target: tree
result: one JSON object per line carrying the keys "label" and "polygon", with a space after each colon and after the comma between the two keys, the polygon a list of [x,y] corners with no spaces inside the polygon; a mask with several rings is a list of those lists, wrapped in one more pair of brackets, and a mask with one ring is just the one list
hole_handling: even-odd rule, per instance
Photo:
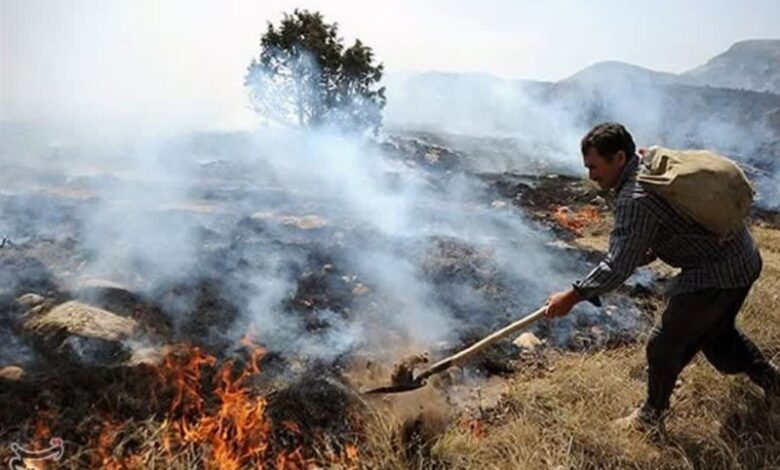
{"label": "tree", "polygon": [[252,60],[245,78],[252,106],[263,118],[286,126],[303,128],[332,127],[350,133],[376,132],[381,124],[381,111],[385,103],[385,88],[379,86],[383,70],[383,64],[374,64],[372,50],[357,39],[350,48],[344,48],[343,39],[338,36],[338,24],[327,24],[320,13],[297,9],[291,14],[285,14],[278,28],[269,22],[265,33],[261,38],[261,51],[259,57]]}

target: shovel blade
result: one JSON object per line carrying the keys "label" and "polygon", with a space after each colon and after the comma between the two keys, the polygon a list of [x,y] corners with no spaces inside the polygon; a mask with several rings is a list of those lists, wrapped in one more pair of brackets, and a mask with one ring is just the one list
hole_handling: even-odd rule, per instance
{"label": "shovel blade", "polygon": [[424,386],[426,384],[423,382],[417,382],[419,383],[414,383],[394,385],[376,388],[362,391],[361,393],[366,394],[388,394],[401,393],[410,391],[418,389]]}

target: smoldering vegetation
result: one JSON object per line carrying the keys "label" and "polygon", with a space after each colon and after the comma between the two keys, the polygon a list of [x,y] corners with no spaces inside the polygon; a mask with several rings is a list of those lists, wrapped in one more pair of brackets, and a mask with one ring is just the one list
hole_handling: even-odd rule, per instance
{"label": "smoldering vegetation", "polygon": [[[78,173],[78,149],[60,149],[45,162],[45,170],[10,161],[3,182],[3,231],[12,242],[3,249],[3,304],[7,312],[16,297],[27,293],[100,305],[111,304],[120,293],[138,303],[156,323],[154,341],[188,340],[224,352],[251,328],[266,347],[282,356],[332,362],[355,353],[390,360],[409,348],[456,347],[467,337],[479,336],[539,305],[553,288],[561,288],[589,266],[580,254],[554,246],[555,232],[525,215],[498,191],[500,181],[477,177],[466,171],[469,155],[413,137],[393,136],[379,143],[354,141],[327,134],[278,133],[198,135],[188,139],[148,142],[123,151],[118,171],[103,161],[92,168],[110,168],[90,174]],[[630,310],[614,326],[619,335],[631,331],[638,314]],[[560,332],[555,343],[564,346],[570,339]],[[584,306],[579,315],[595,315],[593,309]],[[19,359],[8,353],[2,362],[13,363]]]}
{"label": "smoldering vegetation", "polygon": [[[393,124],[378,138],[347,137],[328,131],[290,131],[266,128],[252,132],[208,132],[106,143],[56,143],[4,126],[3,169],[0,175],[0,363],[4,381],[16,383],[2,397],[9,405],[2,415],[4,441],[25,436],[31,417],[44,405],[64,413],[66,436],[84,447],[103,433],[79,435],[78,420],[111,409],[110,421],[182,414],[176,406],[199,406],[201,375],[187,384],[192,405],[154,380],[178,378],[177,367],[205,368],[209,381],[258,393],[275,423],[298,423],[274,428],[273,445],[291,452],[299,445],[310,445],[316,433],[295,431],[297,425],[333,437],[343,449],[359,428],[349,417],[363,403],[355,390],[389,381],[392,363],[411,354],[427,353],[428,360],[445,356],[538,307],[548,295],[586,273],[601,253],[577,241],[592,224],[607,230],[611,198],[579,177],[579,137],[593,123],[611,118],[626,122],[640,143],[710,147],[739,159],[758,186],[762,218],[777,223],[778,95],[667,84],[603,84],[573,80],[552,84],[506,82],[484,86],[483,77],[471,77],[467,83],[425,83],[391,93],[388,115]],[[565,350],[602,350],[634,342],[649,325],[664,283],[664,274],[643,269],[607,298],[605,309],[583,304],[563,320],[539,323],[523,341],[506,341],[431,385],[436,398],[456,407],[472,405],[458,385],[489,389],[490,380],[539,360],[540,346]],[[413,449],[424,449],[421,418],[415,414],[407,427]],[[174,399],[168,411],[157,395]],[[254,374],[236,373],[234,363]],[[154,400],[139,399],[152,389]],[[247,344],[265,348],[258,355]]]}
{"label": "smoldering vegetation", "polygon": [[[44,421],[84,449],[115,424],[182,414],[203,423],[209,416],[194,419],[167,383],[186,371],[183,396],[212,393],[195,386],[203,380],[219,384],[234,362],[251,371],[255,358],[261,358],[260,374],[241,375],[235,384],[262,396],[267,417],[277,423],[292,421],[305,432],[276,427],[268,448],[282,456],[301,445],[308,449],[325,436],[342,448],[355,438],[354,411],[364,405],[355,390],[389,381],[393,362],[411,353],[427,353],[430,360],[442,357],[537,308],[552,290],[563,288],[588,269],[594,255],[559,241],[569,233],[548,217],[562,193],[568,203],[586,205],[600,196],[594,189],[572,178],[550,185],[555,175],[477,174],[470,170],[471,154],[437,144],[415,135],[392,135],[379,141],[350,139],[327,133],[270,132],[213,134],[138,142],[127,148],[116,148],[93,164],[94,153],[66,147],[32,160],[3,162],[2,231],[9,241],[0,251],[3,379],[16,381],[2,395],[10,405],[2,415],[7,440],[21,439]],[[604,314],[588,304],[563,321],[536,326],[534,334],[549,346],[580,350],[613,346],[632,341],[649,319],[629,285],[610,300],[621,307]],[[462,387],[478,387],[482,380],[514,371],[522,347],[506,341],[434,387],[447,397],[449,385],[461,385],[448,399],[457,406],[470,406]],[[77,422],[108,415],[99,431],[82,433]],[[132,424],[116,435],[128,437],[145,426]],[[247,344],[263,345],[263,355],[247,355]],[[41,417],[41,409],[54,410],[57,420]]]}
{"label": "smoldering vegetation", "polygon": [[[270,351],[283,372],[308,370],[308,364],[344,365],[356,359],[387,364],[414,350],[441,356],[540,305],[548,294],[584,274],[597,256],[569,245],[574,231],[560,228],[560,212],[590,206],[605,212],[609,197],[578,181],[578,137],[594,122],[618,118],[632,128],[639,144],[660,142],[674,146],[708,146],[739,159],[759,187],[759,207],[771,219],[776,202],[779,98],[773,94],[649,82],[625,83],[576,78],[554,84],[496,81],[490,78],[427,75],[390,87],[389,130],[377,139],[349,138],[327,131],[296,132],[269,128],[255,132],[201,133],[97,145],[25,145],[26,133],[7,127],[2,180],[2,234],[8,241],[3,249],[2,305],[6,323],[2,363],[33,364],[36,356],[25,338],[25,309],[16,308],[14,299],[31,292],[53,305],[72,299],[122,315],[142,316],[140,330],[121,343],[124,361],[140,351],[186,340],[221,355],[229,354],[249,331]],[[535,329],[554,347],[580,347],[628,341],[648,319],[624,290],[612,302],[626,307],[607,317],[591,305],[580,306],[573,317]],[[654,277],[627,284],[653,292]]]}

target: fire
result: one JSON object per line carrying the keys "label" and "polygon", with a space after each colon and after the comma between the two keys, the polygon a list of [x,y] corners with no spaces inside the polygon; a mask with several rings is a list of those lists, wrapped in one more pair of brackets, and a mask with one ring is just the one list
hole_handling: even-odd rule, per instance
{"label": "fire", "polygon": [[102,468],[112,470],[122,470],[131,467],[112,455],[116,440],[123,427],[121,423],[115,422],[111,416],[104,416],[104,421],[96,439],[95,446],[96,450],[90,454],[90,463],[93,468]]}
{"label": "fire", "polygon": [[359,453],[357,446],[353,444],[348,444],[345,448],[344,456],[347,462],[348,463],[353,464],[358,461]]}
{"label": "fire", "polygon": [[551,214],[553,219],[561,226],[573,232],[578,236],[582,236],[584,228],[591,224],[600,220],[601,215],[596,207],[590,206],[586,206],[578,211],[572,211],[568,206],[558,206]]}
{"label": "fire", "polygon": [[[149,397],[165,418],[154,430],[156,443],[151,454],[148,446],[141,450],[133,433],[134,419],[103,410],[94,412],[94,422],[100,423],[90,428],[86,464],[91,468],[122,470],[146,468],[152,463],[179,467],[182,458],[202,469],[236,470],[242,468],[304,469],[317,468],[315,459],[307,456],[301,424],[291,421],[272,422],[268,416],[266,397],[254,391],[250,381],[261,372],[260,361],[267,352],[246,336],[240,342],[247,350],[247,361],[239,366],[236,359],[221,361],[197,347],[186,347],[167,355],[155,371]],[[360,464],[357,444],[346,444],[337,451],[331,450],[317,455],[342,468],[357,468]],[[42,411],[36,416],[34,437],[37,446],[52,436],[53,412]],[[279,439],[280,434],[290,439]]]}
{"label": "fire", "polygon": [[[52,428],[58,415],[52,410],[48,409],[41,409],[36,414],[33,426],[33,438],[31,443],[30,450],[37,451],[42,450],[49,447],[53,433]],[[53,468],[52,463],[44,459],[32,459],[24,458],[24,464],[26,468],[38,470],[44,470],[49,468]]]}
{"label": "fire", "polygon": [[[203,380],[203,371],[216,365],[216,359],[196,347],[191,349],[183,360],[169,355],[160,370],[163,379],[174,386],[175,394],[169,412],[172,419],[171,432],[166,441],[167,448],[197,445],[209,450],[204,457],[206,467],[229,470],[240,468],[250,463],[254,466],[260,466],[269,459],[269,440],[272,424],[265,414],[266,402],[265,397],[253,395],[245,381],[260,371],[259,361],[265,353],[261,347],[253,346],[249,363],[240,373],[236,373],[234,361],[226,361],[215,374],[213,394],[216,398],[217,406],[205,407]],[[292,468],[291,462],[303,462],[302,456],[293,452],[289,454],[280,454],[277,458],[277,468],[281,458],[286,463],[281,468]],[[252,344],[246,336],[241,342],[246,346]]]}
{"label": "fire", "polygon": [[52,424],[55,420],[56,416],[54,412],[50,410],[42,410],[38,411],[34,425],[33,444],[35,450],[46,447],[49,439],[52,435]]}
{"label": "fire", "polygon": [[487,436],[487,432],[485,426],[481,420],[477,419],[471,419],[465,418],[460,421],[460,425],[467,429],[472,437],[476,439],[481,439]]}

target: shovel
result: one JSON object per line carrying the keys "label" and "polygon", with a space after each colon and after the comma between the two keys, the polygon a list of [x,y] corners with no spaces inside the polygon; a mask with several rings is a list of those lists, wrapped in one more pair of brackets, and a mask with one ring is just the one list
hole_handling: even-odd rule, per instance
{"label": "shovel", "polygon": [[415,377],[409,374],[409,380],[405,382],[394,383],[393,385],[371,389],[361,392],[365,394],[386,394],[406,392],[420,388],[426,385],[426,379],[438,373],[442,372],[455,365],[461,364],[486,348],[509,335],[530,325],[544,317],[548,307],[545,306],[517,321],[493,333],[474,344],[448,357],[441,360],[430,366]]}

